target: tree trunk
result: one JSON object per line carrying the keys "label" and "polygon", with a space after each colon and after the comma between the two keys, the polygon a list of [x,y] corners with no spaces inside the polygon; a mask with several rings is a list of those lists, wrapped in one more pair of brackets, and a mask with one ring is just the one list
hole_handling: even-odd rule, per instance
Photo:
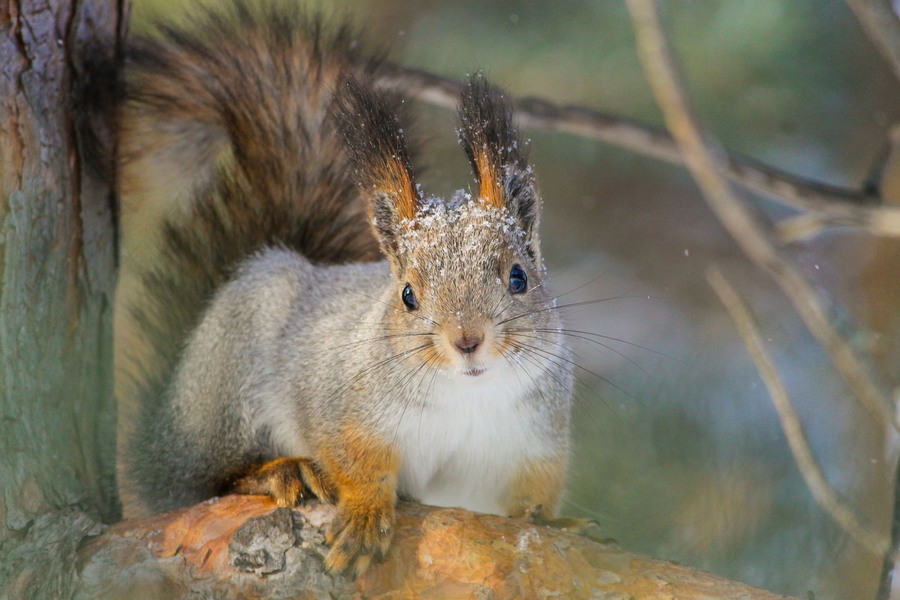
{"label": "tree trunk", "polygon": [[102,0],[7,0],[0,9],[0,299],[0,596],[56,598],[71,597],[75,570],[75,547],[103,521],[115,520],[117,512],[114,478],[115,411],[111,390],[111,308],[115,261],[115,226],[109,172],[104,177],[86,168],[84,160],[88,139],[83,133],[82,102],[112,93],[114,88],[86,78],[88,59],[115,64],[123,5]]}

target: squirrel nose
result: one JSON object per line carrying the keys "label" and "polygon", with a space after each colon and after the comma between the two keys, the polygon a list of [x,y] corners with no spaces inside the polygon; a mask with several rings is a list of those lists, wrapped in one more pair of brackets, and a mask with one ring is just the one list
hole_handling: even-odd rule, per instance
{"label": "squirrel nose", "polygon": [[474,353],[483,341],[483,336],[481,335],[471,337],[463,335],[463,337],[454,342],[455,347],[463,354],[469,354]]}

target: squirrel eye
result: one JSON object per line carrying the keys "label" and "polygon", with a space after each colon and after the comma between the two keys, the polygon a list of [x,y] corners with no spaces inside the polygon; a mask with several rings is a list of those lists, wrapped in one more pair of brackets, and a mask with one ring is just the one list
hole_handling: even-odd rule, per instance
{"label": "squirrel eye", "polygon": [[513,294],[519,294],[524,293],[527,289],[527,276],[524,270],[517,264],[514,264],[510,271],[509,278],[509,291]]}
{"label": "squirrel eye", "polygon": [[419,305],[414,293],[410,284],[407,283],[403,289],[401,296],[404,304],[408,310],[412,311],[417,309]]}

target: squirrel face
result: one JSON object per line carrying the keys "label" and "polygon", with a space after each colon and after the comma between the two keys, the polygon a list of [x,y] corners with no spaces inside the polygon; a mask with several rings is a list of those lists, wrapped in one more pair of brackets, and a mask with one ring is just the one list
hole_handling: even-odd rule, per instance
{"label": "squirrel face", "polygon": [[525,361],[541,369],[556,357],[549,332],[560,327],[551,295],[544,289],[538,236],[539,202],[532,172],[512,121],[512,112],[502,94],[478,75],[469,78],[461,96],[459,138],[472,167],[477,185],[477,194],[458,193],[448,202],[423,197],[415,184],[403,132],[387,97],[349,78],[337,93],[333,113],[355,169],[359,187],[366,201],[374,232],[395,278],[396,295],[387,314],[390,329],[397,333],[389,337],[399,356],[426,366],[475,377],[507,361],[510,367]]}
{"label": "squirrel face", "polygon": [[558,327],[557,316],[547,309],[553,301],[544,287],[541,267],[535,260],[536,240],[520,227],[520,223],[505,206],[494,206],[459,191],[447,204],[433,198],[423,202],[415,218],[403,221],[396,256],[399,267],[396,278],[397,310],[389,312],[393,327],[415,335],[394,337],[395,350],[399,353],[425,344],[423,351],[410,354],[410,360],[417,360],[450,373],[473,377],[506,365],[524,347],[535,346],[534,328]]}

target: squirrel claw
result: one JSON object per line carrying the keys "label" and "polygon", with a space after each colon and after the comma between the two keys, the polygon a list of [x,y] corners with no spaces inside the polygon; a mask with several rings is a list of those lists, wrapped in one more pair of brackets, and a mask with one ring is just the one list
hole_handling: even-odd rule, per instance
{"label": "squirrel claw", "polygon": [[526,520],[538,525],[547,526],[579,535],[601,543],[615,543],[615,541],[603,535],[603,532],[598,522],[594,520],[586,518],[570,517],[563,516],[559,517],[543,517],[539,514],[526,515]]}
{"label": "squirrel claw", "polygon": [[380,560],[386,555],[393,533],[393,518],[392,511],[368,510],[357,512],[350,512],[345,509],[340,510],[326,538],[326,543],[332,547],[326,559],[326,567],[330,572],[343,573],[355,578],[363,574],[373,559]]}
{"label": "squirrel claw", "polygon": [[309,498],[316,498],[325,502],[334,503],[336,496],[331,485],[318,467],[311,459],[292,457],[290,458],[278,458],[252,469],[235,483],[233,491],[242,494],[265,494],[275,499],[277,505],[283,507],[292,507]]}

